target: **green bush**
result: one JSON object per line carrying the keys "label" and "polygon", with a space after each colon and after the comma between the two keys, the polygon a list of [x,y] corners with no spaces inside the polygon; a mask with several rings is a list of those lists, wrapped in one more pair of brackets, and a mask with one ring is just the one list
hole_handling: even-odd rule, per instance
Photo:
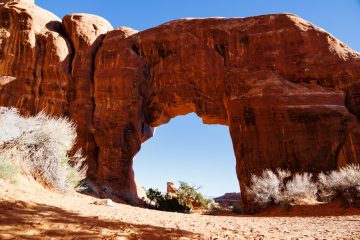
{"label": "green bush", "polygon": [[188,213],[192,211],[191,207],[180,202],[179,199],[169,194],[166,194],[164,198],[160,199],[159,203],[158,201],[159,206],[159,210],[174,212]]}
{"label": "green bush", "polygon": [[198,208],[203,209],[207,209],[213,202],[212,200],[208,199],[207,199],[199,192],[197,191],[201,188],[194,186],[190,186],[189,184],[180,181],[180,186],[176,194],[178,199],[179,199],[179,202],[183,204],[191,207],[191,209]]}
{"label": "green bush", "polygon": [[156,203],[154,204],[156,205],[160,199],[164,198],[163,197],[162,193],[156,188],[156,189],[151,188],[147,190],[146,193],[147,198],[152,202]]}
{"label": "green bush", "polygon": [[156,209],[163,211],[177,212],[188,213],[192,210],[190,207],[184,204],[182,204],[176,196],[172,194],[166,194],[164,195],[157,189],[150,188],[146,193],[147,197],[154,205]]}
{"label": "green bush", "polygon": [[213,202],[213,201],[205,198],[202,194],[198,192],[198,188],[191,186],[184,182],[180,182],[180,187],[176,193],[169,193],[163,194],[157,189],[150,188],[146,193],[147,197],[154,205],[156,209],[166,211],[188,213],[197,208],[200,209],[207,209]]}

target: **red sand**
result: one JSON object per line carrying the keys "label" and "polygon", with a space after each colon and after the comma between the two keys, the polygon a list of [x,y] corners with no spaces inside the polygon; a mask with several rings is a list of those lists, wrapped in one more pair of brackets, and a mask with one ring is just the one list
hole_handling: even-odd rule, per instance
{"label": "red sand", "polygon": [[338,203],[320,206],[297,206],[288,211],[281,208],[272,208],[260,214],[253,216],[211,216],[207,215],[171,213],[133,207],[123,204],[115,204],[115,207],[92,204],[98,199],[77,193],[64,195],[45,190],[35,183],[26,180],[16,185],[0,182],[0,239],[147,239],[151,240],[156,239],[360,239],[360,209],[342,209]]}

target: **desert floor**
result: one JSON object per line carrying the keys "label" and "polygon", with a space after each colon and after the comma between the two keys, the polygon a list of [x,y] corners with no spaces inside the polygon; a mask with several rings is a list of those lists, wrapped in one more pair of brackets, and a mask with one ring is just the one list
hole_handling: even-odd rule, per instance
{"label": "desert floor", "polygon": [[151,240],[156,239],[360,239],[360,209],[342,209],[336,203],[330,206],[302,207],[295,207],[289,211],[278,209],[270,209],[264,213],[253,216],[238,215],[234,216],[215,216],[195,214],[185,214],[164,212],[134,207],[123,204],[117,204],[113,206],[95,205],[97,199],[89,196],[76,193],[64,195],[46,190],[29,181],[24,183],[14,185],[0,181],[0,239],[147,239]]}

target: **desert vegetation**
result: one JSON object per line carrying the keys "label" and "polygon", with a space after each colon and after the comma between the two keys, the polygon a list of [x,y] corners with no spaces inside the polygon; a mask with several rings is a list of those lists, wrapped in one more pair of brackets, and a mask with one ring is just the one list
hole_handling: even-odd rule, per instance
{"label": "desert vegetation", "polygon": [[16,109],[2,107],[0,110],[0,178],[7,179],[13,179],[16,175],[21,173],[25,175],[30,176],[47,187],[63,192],[73,189],[77,189],[81,187],[81,182],[85,177],[86,172],[85,159],[79,151],[70,157],[69,152],[73,147],[76,139],[76,133],[75,126],[72,122],[65,118],[55,117],[51,117],[42,112],[34,116],[28,117],[22,117]]}
{"label": "desert vegetation", "polygon": [[18,166],[19,165],[14,164],[6,155],[7,154],[1,154],[0,152],[0,179],[7,180],[8,180],[12,182],[16,181],[17,174],[18,174],[20,170]]}
{"label": "desert vegetation", "polygon": [[360,196],[360,166],[356,164],[352,164],[330,172],[322,172],[316,175],[307,172],[294,174],[289,171],[278,169],[275,171],[267,170],[263,171],[261,175],[252,175],[249,187],[247,189],[248,200],[261,206],[264,207],[274,204],[293,205],[307,205],[325,203],[340,197],[343,201],[344,199],[348,205],[352,205]]}
{"label": "desert vegetation", "polygon": [[190,186],[189,184],[180,181],[180,186],[178,190],[174,193],[169,193],[163,194],[157,189],[152,188],[148,189],[146,193],[147,197],[150,201],[150,206],[152,206],[159,210],[165,211],[176,212],[189,213],[195,210],[208,209],[213,205],[213,201],[204,197],[199,191],[200,188],[195,186]]}

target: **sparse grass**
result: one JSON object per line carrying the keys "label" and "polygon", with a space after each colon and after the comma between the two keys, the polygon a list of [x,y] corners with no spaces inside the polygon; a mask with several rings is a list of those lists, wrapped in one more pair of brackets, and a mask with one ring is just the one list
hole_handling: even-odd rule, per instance
{"label": "sparse grass", "polygon": [[18,165],[9,159],[7,157],[5,154],[0,154],[0,179],[6,180],[11,182],[15,182],[16,180],[17,175],[20,173],[20,169]]}
{"label": "sparse grass", "polygon": [[85,177],[86,167],[82,167],[84,159],[79,152],[73,156],[69,156],[68,153],[74,145],[76,138],[76,132],[74,124],[66,118],[54,117],[47,116],[42,112],[32,117],[25,118],[20,116],[17,110],[13,108],[0,108],[0,145],[1,153],[6,155],[13,161],[20,163],[23,172],[34,177],[34,179],[49,187],[57,190],[63,192],[77,187]]}

